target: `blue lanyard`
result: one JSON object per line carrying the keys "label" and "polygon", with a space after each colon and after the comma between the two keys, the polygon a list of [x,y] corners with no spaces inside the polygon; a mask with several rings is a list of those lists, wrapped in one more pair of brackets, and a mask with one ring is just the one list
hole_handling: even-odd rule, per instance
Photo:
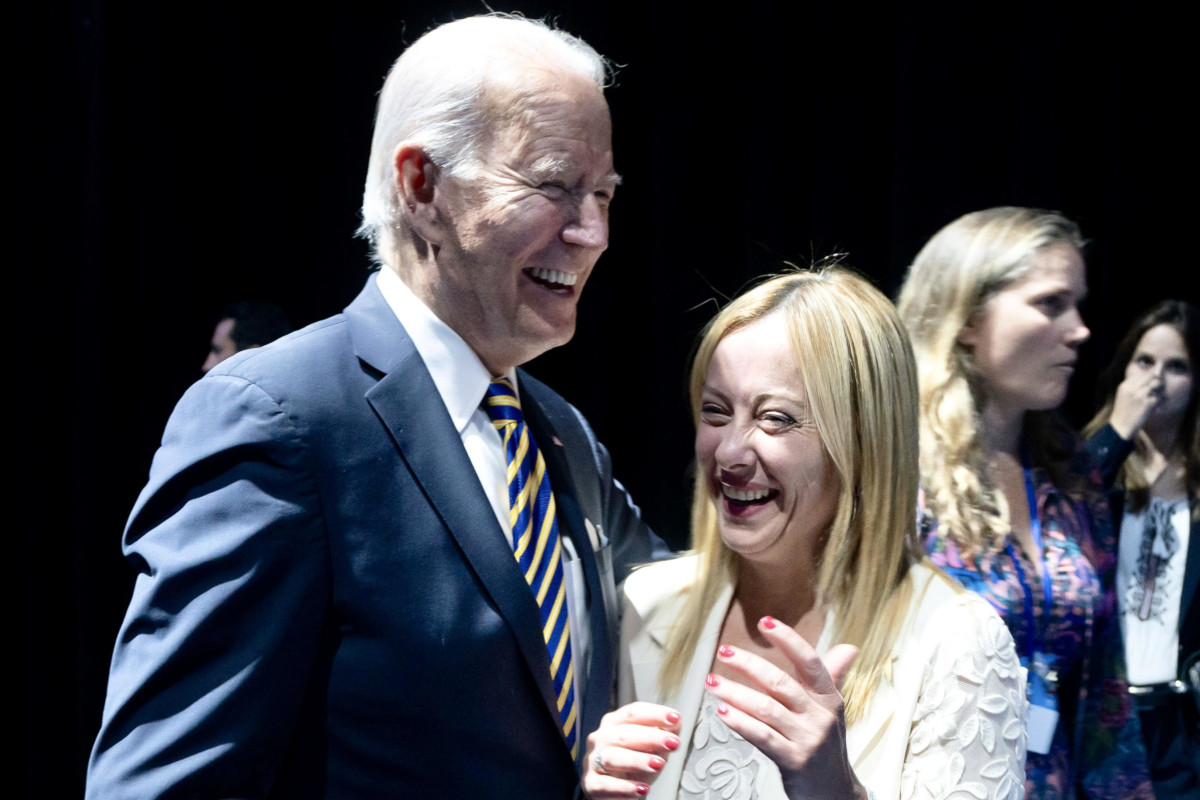
{"label": "blue lanyard", "polygon": [[[1037,553],[1037,562],[1043,589],[1043,620],[1049,615],[1053,600],[1052,580],[1046,565],[1032,469],[1027,449],[1022,447],[1022,462],[1030,521],[1031,534]],[[1040,631],[1034,614],[1033,603],[1033,590],[1026,576],[1019,559],[1010,540],[1006,548],[1014,567],[1023,592],[1024,615],[1026,622],[1026,657],[1031,658],[1039,651]]]}

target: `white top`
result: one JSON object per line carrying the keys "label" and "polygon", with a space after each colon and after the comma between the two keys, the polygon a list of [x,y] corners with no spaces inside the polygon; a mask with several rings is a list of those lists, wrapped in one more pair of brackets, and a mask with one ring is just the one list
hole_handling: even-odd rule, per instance
{"label": "white top", "polygon": [[[1017,658],[1013,639],[997,613],[975,594],[961,590],[940,574],[921,564],[910,568],[911,602],[893,650],[892,679],[877,687],[864,715],[847,729],[847,755],[858,779],[876,800],[930,800],[954,797],[981,800],[1020,800],[1024,793],[1026,675]],[[786,799],[779,771],[771,760],[732,734],[712,712],[703,689],[734,589],[728,585],[705,620],[685,622],[704,626],[682,686],[673,695],[662,697],[656,685],[671,627],[680,622],[681,603],[694,580],[696,557],[687,556],[638,569],[625,581],[619,701],[646,700],[672,706],[681,714],[682,738],[689,752],[673,754],[651,788],[648,800],[696,797],[753,800]],[[816,651],[827,652],[837,623],[830,611]]]}
{"label": "white top", "polygon": [[1133,684],[1155,684],[1173,680],[1177,677],[1179,638],[1180,608],[1190,530],[1189,508],[1185,496],[1170,501],[1154,497],[1141,512],[1125,512],[1122,519],[1119,541],[1117,589],[1129,682]]}
{"label": "white top", "polygon": [[[425,305],[394,271],[385,266],[379,270],[377,284],[385,300],[407,332],[426,367],[457,430],[477,476],[491,504],[500,528],[507,536],[511,548],[512,538],[507,481],[507,460],[502,439],[482,405],[493,376],[478,356],[462,338]],[[591,648],[590,627],[587,614],[586,581],[571,538],[562,534],[567,609],[573,658],[577,720],[583,718],[581,686],[586,680]],[[505,375],[518,388],[515,368]]]}

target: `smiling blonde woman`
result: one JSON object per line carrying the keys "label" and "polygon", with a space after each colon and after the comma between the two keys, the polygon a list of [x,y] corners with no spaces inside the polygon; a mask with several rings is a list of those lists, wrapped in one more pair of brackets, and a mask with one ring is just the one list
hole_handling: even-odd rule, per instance
{"label": "smiling blonde woman", "polygon": [[984,792],[980,797],[1018,800],[1024,785],[1024,679],[1011,638],[995,611],[931,567],[913,544],[917,483],[917,385],[911,346],[890,302],[864,280],[843,268],[776,276],[738,298],[716,316],[702,336],[692,369],[691,398],[697,429],[692,554],[636,570],[625,583],[618,708],[590,738],[584,786],[590,797],[721,798],[937,798],[957,788]]}

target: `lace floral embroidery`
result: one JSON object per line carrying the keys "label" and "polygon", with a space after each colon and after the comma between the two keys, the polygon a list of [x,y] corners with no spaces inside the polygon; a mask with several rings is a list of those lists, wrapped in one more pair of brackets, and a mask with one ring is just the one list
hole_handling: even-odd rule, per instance
{"label": "lace floral embroidery", "polygon": [[[1025,715],[1024,677],[1005,623],[993,615],[980,615],[981,627],[974,649],[953,654],[955,640],[948,641],[924,669],[921,694],[914,716],[908,754],[901,775],[901,800],[956,798],[964,800],[1019,800],[1024,795]],[[970,603],[983,603],[978,598],[970,597]]]}
{"label": "lace floral embroidery", "polygon": [[756,796],[754,789],[759,770],[766,758],[760,751],[726,726],[715,712],[715,699],[705,692],[693,737],[692,744],[681,780],[679,797],[685,800],[753,800]]}

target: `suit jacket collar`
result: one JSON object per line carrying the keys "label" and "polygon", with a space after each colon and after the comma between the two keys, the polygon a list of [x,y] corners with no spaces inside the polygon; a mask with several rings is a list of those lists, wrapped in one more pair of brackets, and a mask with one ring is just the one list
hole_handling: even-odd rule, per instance
{"label": "suit jacket collar", "polygon": [[501,616],[506,620],[522,654],[539,686],[546,709],[558,728],[558,712],[549,670],[549,658],[541,632],[540,612],[479,481],[462,479],[475,471],[431,377],[406,332],[382,296],[373,278],[345,311],[356,356],[382,376],[366,394],[366,398],[394,440],[404,460]]}
{"label": "suit jacket collar", "polygon": [[382,375],[389,374],[417,354],[412,341],[377,287],[377,276],[373,273],[368,279],[366,286],[343,312],[348,324],[355,355],[374,370]]}

